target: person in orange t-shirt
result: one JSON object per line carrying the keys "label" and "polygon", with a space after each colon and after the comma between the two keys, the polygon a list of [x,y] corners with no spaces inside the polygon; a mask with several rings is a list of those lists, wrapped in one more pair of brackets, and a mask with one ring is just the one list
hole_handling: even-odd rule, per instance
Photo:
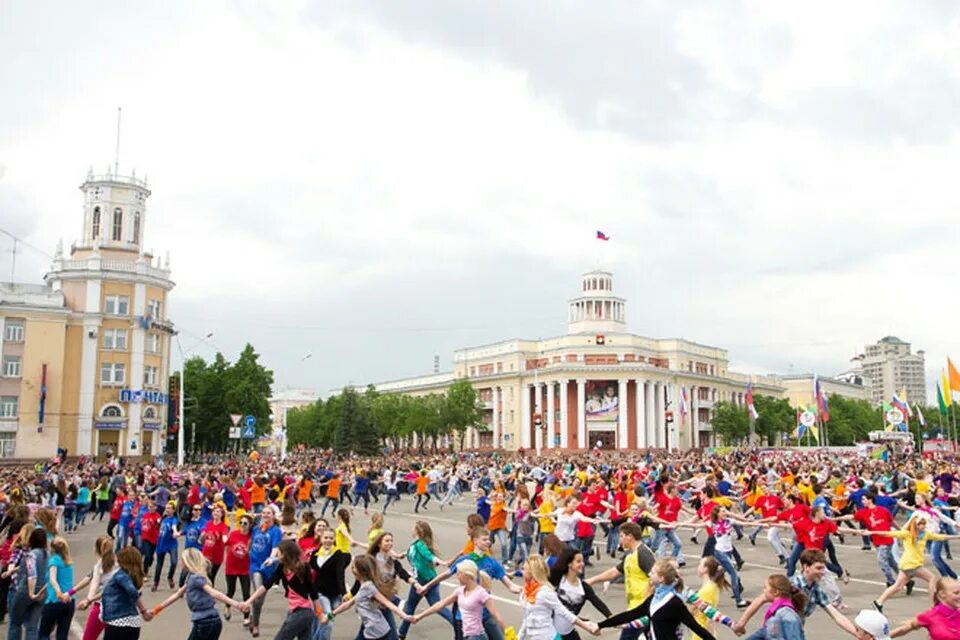
{"label": "person in orange t-shirt", "polygon": [[501,555],[501,564],[506,565],[508,559],[509,547],[509,541],[507,529],[507,507],[503,492],[495,492],[492,496],[491,510],[487,525],[490,534],[491,540],[500,545]]}
{"label": "person in orange t-shirt", "polygon": [[304,510],[309,509],[311,499],[313,482],[308,477],[304,476],[301,480],[297,489],[297,511],[296,509],[297,516]]}
{"label": "person in orange t-shirt", "polygon": [[340,503],[339,498],[340,487],[342,482],[339,473],[336,473],[327,483],[324,503],[321,512],[321,517],[324,516],[328,506],[332,504],[333,506],[333,513],[336,513]]}
{"label": "person in orange t-shirt", "polygon": [[264,480],[262,477],[257,477],[249,487],[251,505],[254,513],[258,514],[262,512],[266,501],[266,488]]}
{"label": "person in orange t-shirt", "polygon": [[426,505],[430,500],[431,497],[428,492],[429,479],[427,477],[425,470],[421,470],[415,481],[417,498],[415,508],[415,513],[419,513],[421,506],[426,510],[427,509]]}

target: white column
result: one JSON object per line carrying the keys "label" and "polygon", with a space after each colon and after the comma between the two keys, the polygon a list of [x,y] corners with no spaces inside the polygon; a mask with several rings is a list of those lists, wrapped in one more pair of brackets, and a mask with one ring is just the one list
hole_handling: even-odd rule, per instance
{"label": "white column", "polygon": [[691,441],[691,447],[695,448],[699,448],[699,435],[698,412],[697,387],[691,387],[690,392],[690,405]]}
{"label": "white column", "polygon": [[664,435],[665,409],[664,400],[665,382],[657,382],[655,392],[655,434],[657,447],[661,448],[665,448],[667,444]]}
{"label": "white column", "polygon": [[646,383],[644,380],[636,380],[636,413],[637,417],[636,428],[636,440],[637,448],[645,448],[647,445],[646,430],[646,391],[645,387]]}
{"label": "white column", "polygon": [[628,446],[628,413],[629,409],[628,384],[628,380],[619,380],[618,400],[619,404],[618,411],[619,430],[617,447],[625,450]]}
{"label": "white column", "polygon": [[[134,296],[132,310],[134,320],[128,345],[131,353],[128,387],[132,390],[145,388],[144,379],[144,361],[145,335],[138,318],[146,314],[146,285],[137,282],[134,287]],[[127,407],[128,418],[127,431],[127,455],[137,456],[142,455],[143,443],[143,436],[141,426],[142,410],[147,403],[145,399],[143,403],[129,403]],[[136,442],[137,449],[131,448],[134,441]]]}
{"label": "white column", "polygon": [[492,394],[493,411],[492,420],[492,426],[493,448],[497,449],[501,447],[501,441],[500,432],[501,430],[499,414],[501,409],[502,397],[502,391],[500,387],[492,387]]}
{"label": "white column", "polygon": [[96,387],[100,374],[97,364],[97,358],[101,336],[100,330],[101,322],[101,280],[92,280],[86,281],[86,297],[81,338],[81,366],[77,430],[77,440],[72,452],[78,455],[89,455],[98,453],[93,443],[94,435],[93,424],[99,408],[95,406]]}
{"label": "white column", "polygon": [[525,449],[529,449],[531,445],[530,438],[531,421],[530,398],[531,385],[524,383],[521,387],[521,423],[520,446]]}
{"label": "white column", "polygon": [[569,428],[568,411],[568,381],[563,379],[560,383],[560,426],[561,448],[566,448],[568,445]]}
{"label": "white column", "polygon": [[668,451],[675,451],[678,447],[678,442],[679,430],[678,419],[676,408],[678,406],[679,388],[676,384],[667,383],[666,389],[667,393],[666,397],[674,411],[674,422],[666,427],[666,431],[667,447]]}
{"label": "white column", "polygon": [[656,423],[656,393],[657,383],[651,380],[647,382],[646,389],[646,400],[645,404],[646,414],[646,439],[647,447],[654,448],[658,446],[655,423]]}
{"label": "white column", "polygon": [[577,382],[577,404],[578,448],[583,449],[587,449],[589,445],[585,417],[585,380],[580,378]]}
{"label": "white column", "polygon": [[547,448],[552,449],[556,447],[555,442],[555,394],[556,390],[554,381],[547,383],[547,409],[545,417],[547,428]]}

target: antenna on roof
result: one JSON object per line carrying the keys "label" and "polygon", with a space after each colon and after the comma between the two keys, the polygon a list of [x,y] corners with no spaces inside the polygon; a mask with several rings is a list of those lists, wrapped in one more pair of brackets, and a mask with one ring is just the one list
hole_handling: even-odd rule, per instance
{"label": "antenna on roof", "polygon": [[121,122],[121,118],[122,108],[118,106],[117,123],[117,129],[115,151],[114,176],[118,175],[119,154],[120,140]]}

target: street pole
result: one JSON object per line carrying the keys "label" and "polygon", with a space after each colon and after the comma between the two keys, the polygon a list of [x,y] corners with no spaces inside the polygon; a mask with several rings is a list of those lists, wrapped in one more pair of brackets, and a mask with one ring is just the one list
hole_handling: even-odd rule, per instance
{"label": "street pole", "polygon": [[[178,468],[183,466],[184,462],[184,436],[185,420],[184,415],[185,397],[184,370],[183,353],[181,348],[180,350],[181,359],[180,370],[178,407],[179,413],[178,420],[177,443],[177,462]],[[180,348],[179,336],[177,339],[178,349]]]}

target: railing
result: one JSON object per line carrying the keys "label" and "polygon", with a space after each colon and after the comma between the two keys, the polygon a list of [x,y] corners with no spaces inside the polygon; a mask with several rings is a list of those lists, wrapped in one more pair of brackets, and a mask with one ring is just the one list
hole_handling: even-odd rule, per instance
{"label": "railing", "polygon": [[111,260],[98,260],[94,258],[87,260],[64,260],[54,261],[52,272],[71,271],[112,271],[153,277],[161,279],[169,279],[170,271],[166,269],[155,267],[148,263]]}
{"label": "railing", "polygon": [[125,176],[113,174],[88,174],[86,178],[86,182],[115,182],[133,185],[144,188],[148,187],[146,179],[142,179],[132,176]]}

